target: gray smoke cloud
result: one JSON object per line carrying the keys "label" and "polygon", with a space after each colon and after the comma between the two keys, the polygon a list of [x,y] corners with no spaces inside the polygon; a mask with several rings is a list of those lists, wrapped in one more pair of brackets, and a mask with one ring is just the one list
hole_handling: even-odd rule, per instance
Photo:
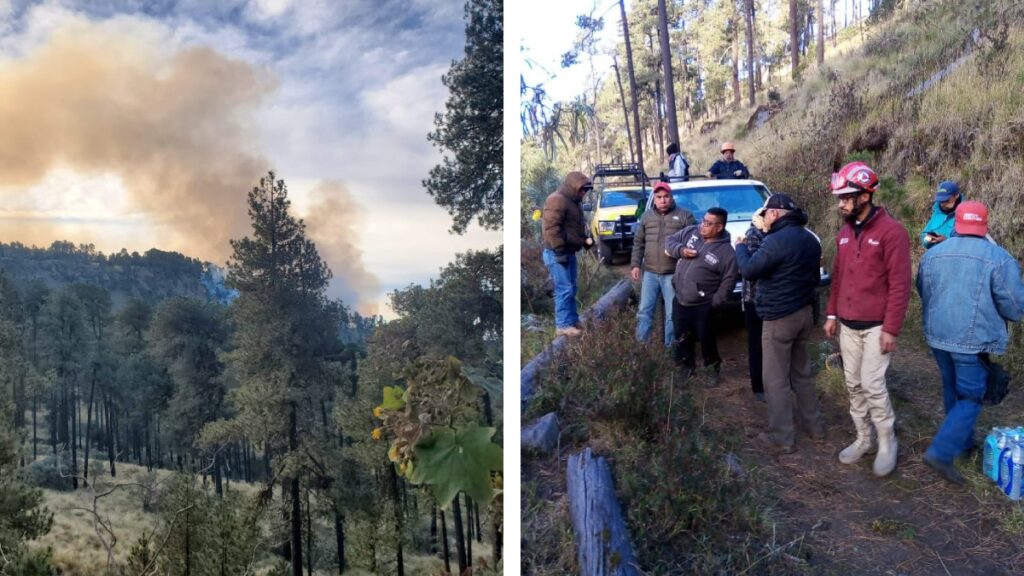
{"label": "gray smoke cloud", "polygon": [[[254,134],[255,113],[278,86],[271,73],[203,46],[186,47],[169,54],[152,33],[129,34],[131,26],[120,21],[115,27],[76,19],[57,28],[44,41],[21,58],[0,61],[0,195],[23,194],[25,188],[38,184],[55,167],[66,167],[83,174],[116,173],[128,194],[128,204],[153,224],[159,247],[222,263],[231,255],[228,240],[250,234],[245,194],[272,165],[259,151]],[[335,272],[337,290],[352,305],[375,280],[361,265],[361,255],[354,243],[356,227],[333,221],[325,214],[310,220],[310,233],[326,243],[320,249]],[[72,227],[38,220],[8,225],[7,238],[44,244],[57,239],[95,243],[96,237],[63,238]],[[321,201],[355,212],[352,197],[338,184],[324,184]],[[25,231],[27,238],[10,237],[11,232]],[[336,190],[344,196],[334,200],[329,195]]]}

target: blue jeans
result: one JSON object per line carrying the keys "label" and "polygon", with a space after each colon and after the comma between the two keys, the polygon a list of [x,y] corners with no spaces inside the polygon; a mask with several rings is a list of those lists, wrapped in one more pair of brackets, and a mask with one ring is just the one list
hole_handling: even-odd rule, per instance
{"label": "blue jeans", "polygon": [[559,263],[555,261],[556,256],[553,250],[544,249],[542,257],[545,264],[548,268],[554,287],[555,324],[558,329],[575,326],[579,321],[576,298],[577,284],[577,260],[575,254],[569,254],[567,263]]}
{"label": "blue jeans", "polygon": [[973,446],[974,427],[981,410],[988,373],[977,354],[960,354],[932,348],[941,374],[943,385],[943,397],[946,417],[927,452],[940,462],[951,463],[958,456]]}
{"label": "blue jeans", "polygon": [[672,302],[674,294],[672,283],[673,273],[659,274],[643,270],[641,281],[641,291],[636,332],[636,340],[641,341],[647,340],[652,330],[654,313],[659,295],[664,303],[665,314],[664,343],[666,347],[670,346],[674,339],[674,334],[672,318]]}

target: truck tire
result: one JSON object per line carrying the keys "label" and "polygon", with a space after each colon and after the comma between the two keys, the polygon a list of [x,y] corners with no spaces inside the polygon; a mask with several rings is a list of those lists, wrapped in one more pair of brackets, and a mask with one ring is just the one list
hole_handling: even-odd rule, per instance
{"label": "truck tire", "polygon": [[613,251],[611,247],[607,243],[603,241],[598,241],[598,254],[603,264],[607,266],[611,266],[612,262],[613,255]]}

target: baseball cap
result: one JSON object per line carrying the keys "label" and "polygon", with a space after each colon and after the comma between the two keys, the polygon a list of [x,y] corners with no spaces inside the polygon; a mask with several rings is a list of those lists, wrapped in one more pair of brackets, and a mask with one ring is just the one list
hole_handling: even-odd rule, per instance
{"label": "baseball cap", "polygon": [[671,186],[666,182],[659,181],[654,185],[652,190],[652,194],[656,193],[659,190],[663,189],[667,191],[671,194],[672,192]]}
{"label": "baseball cap", "polygon": [[798,209],[797,205],[788,195],[781,193],[777,193],[770,196],[767,200],[764,206],[767,209],[775,209],[794,210]]}
{"label": "baseball cap", "polygon": [[936,191],[935,198],[935,202],[944,202],[953,196],[959,193],[959,187],[957,183],[950,180],[940,182]]}
{"label": "baseball cap", "polygon": [[959,235],[985,236],[987,232],[988,209],[983,203],[976,201],[967,201],[960,204],[956,210],[954,228],[955,232]]}

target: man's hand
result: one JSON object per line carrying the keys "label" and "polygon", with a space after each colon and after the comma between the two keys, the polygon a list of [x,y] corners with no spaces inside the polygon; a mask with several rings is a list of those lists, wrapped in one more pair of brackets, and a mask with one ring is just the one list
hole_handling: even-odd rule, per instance
{"label": "man's hand", "polygon": [[631,272],[631,277],[634,282],[639,281],[641,275],[641,271],[639,267],[632,267]]}
{"label": "man's hand", "polygon": [[823,327],[826,337],[831,338],[835,337],[837,327],[836,320],[831,318],[826,320]]}
{"label": "man's hand", "polygon": [[927,237],[930,243],[937,244],[947,239],[944,235],[934,233],[930,233]]}
{"label": "man's hand", "polygon": [[562,253],[556,253],[554,259],[556,263],[561,264],[569,264],[569,255]]}
{"label": "man's hand", "polygon": [[698,253],[695,249],[691,248],[683,248],[681,252],[682,257],[687,258],[695,258]]}
{"label": "man's hand", "polygon": [[590,237],[586,237],[584,243],[584,247],[588,249],[592,247],[594,244],[594,239]]}
{"label": "man's hand", "polygon": [[897,341],[898,337],[883,331],[881,334],[881,351],[883,355],[897,350]]}
{"label": "man's hand", "polygon": [[737,177],[741,177],[742,175],[742,170],[735,170],[733,174]]}
{"label": "man's hand", "polygon": [[745,244],[747,239],[745,235],[739,235],[741,236],[737,236],[734,242],[734,247],[739,245],[741,244]]}

